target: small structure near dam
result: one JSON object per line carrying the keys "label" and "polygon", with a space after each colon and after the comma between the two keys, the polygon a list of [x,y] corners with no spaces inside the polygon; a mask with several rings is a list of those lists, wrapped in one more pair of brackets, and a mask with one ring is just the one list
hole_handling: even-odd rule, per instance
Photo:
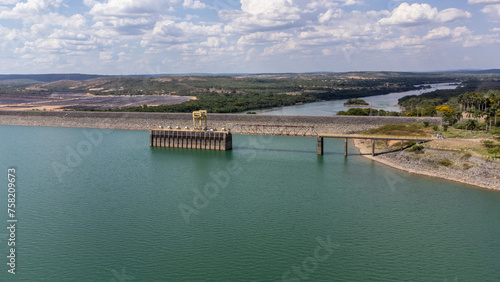
{"label": "small structure near dam", "polygon": [[[206,111],[197,111],[193,113],[193,121],[194,129],[185,128],[180,130],[180,126],[173,130],[170,126],[166,129],[161,128],[150,130],[150,147],[156,147],[180,148],[191,149],[214,150],[219,150],[223,151],[232,150],[232,134],[224,129],[219,131],[212,129],[208,130],[207,125],[207,119],[208,115]],[[205,126],[201,127],[204,122]]]}

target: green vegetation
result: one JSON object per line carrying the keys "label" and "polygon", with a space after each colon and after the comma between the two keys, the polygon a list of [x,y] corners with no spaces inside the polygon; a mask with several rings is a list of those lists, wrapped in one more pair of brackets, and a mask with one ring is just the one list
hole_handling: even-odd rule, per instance
{"label": "green vegetation", "polygon": [[[401,115],[414,116],[442,117],[447,124],[443,127],[445,138],[465,138],[476,137],[485,138],[500,134],[500,78],[497,74],[489,77],[477,77],[469,78],[463,85],[454,90],[440,90],[417,96],[416,95],[404,97],[399,100],[399,104],[406,108]],[[453,125],[453,127],[448,127],[448,125]]]}
{"label": "green vegetation", "polygon": [[454,163],[451,160],[447,159],[442,159],[438,161],[438,164],[442,166],[448,167],[452,165]]}
{"label": "green vegetation", "polygon": [[420,145],[414,145],[407,151],[418,153],[422,153],[424,149],[424,146]]}
{"label": "green vegetation", "polygon": [[462,157],[462,159],[468,159],[472,157],[473,156],[469,153],[464,153]]}
{"label": "green vegetation", "polygon": [[[220,76],[160,76],[149,77],[111,76],[104,77],[79,75],[61,75],[10,77],[3,79],[31,79],[31,82],[3,87],[0,84],[0,93],[16,94],[21,93],[40,93],[47,94],[55,92],[74,93],[88,93],[96,95],[169,95],[194,96],[198,99],[181,105],[149,107],[140,107],[121,109],[122,111],[189,112],[193,110],[206,109],[211,112],[232,113],[272,107],[293,105],[297,103],[303,103],[330,100],[356,98],[387,94],[393,92],[399,92],[423,88],[416,85],[449,81],[459,81],[463,74],[433,73],[358,72],[346,73],[275,74]],[[389,115],[384,112],[371,113],[378,115]]]}
{"label": "green vegetation", "polygon": [[290,95],[254,94],[240,95],[226,94],[201,94],[197,96],[197,100],[192,100],[181,104],[173,105],[140,107],[133,107],[110,110],[112,111],[135,112],[190,112],[200,110],[202,109],[212,113],[230,113],[245,112],[249,110],[269,108],[273,107],[295,105],[293,104],[317,101],[314,96]]}
{"label": "green vegetation", "polygon": [[368,130],[360,133],[366,135],[375,135],[398,136],[402,136],[423,137],[428,137],[430,134],[429,130],[425,128],[423,124],[411,124],[407,125],[403,124],[387,124],[379,128]]}
{"label": "green vegetation", "polygon": [[497,158],[497,156],[500,152],[500,147],[496,146],[498,147],[488,149],[488,153],[494,155],[495,158]]}
{"label": "green vegetation", "polygon": [[352,98],[348,100],[347,101],[347,102],[343,104],[348,106],[353,105],[361,105],[370,106],[368,105],[370,104],[365,101],[361,99],[356,98]]}
{"label": "green vegetation", "polygon": [[347,111],[340,111],[336,114],[338,115],[357,116],[400,116],[400,113],[391,111],[380,110],[369,108],[352,108]]}

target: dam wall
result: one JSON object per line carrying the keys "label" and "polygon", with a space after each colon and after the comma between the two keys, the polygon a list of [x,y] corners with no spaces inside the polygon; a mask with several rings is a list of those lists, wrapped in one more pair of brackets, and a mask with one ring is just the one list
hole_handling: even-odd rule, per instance
{"label": "dam wall", "polygon": [[[142,113],[102,112],[88,112],[66,111],[61,112],[51,111],[0,111],[0,125],[33,126],[113,129],[138,130],[150,130],[160,126],[165,127],[170,126],[183,128],[192,126],[192,113]],[[208,113],[208,128],[223,128],[230,129],[237,124],[291,125],[298,126],[313,126],[319,134],[353,133],[379,127],[385,124],[404,124],[428,122],[432,125],[442,125],[442,118],[416,117],[376,117],[354,116],[296,116],[274,115],[224,114],[214,114]]]}

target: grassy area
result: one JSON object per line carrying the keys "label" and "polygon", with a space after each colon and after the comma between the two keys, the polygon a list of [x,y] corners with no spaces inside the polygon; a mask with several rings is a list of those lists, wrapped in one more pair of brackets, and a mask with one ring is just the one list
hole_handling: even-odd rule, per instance
{"label": "grassy area", "polygon": [[[492,148],[500,147],[500,139],[492,138],[491,132],[477,131],[473,131],[472,136],[470,130],[463,130],[450,127],[444,134],[446,139],[442,140],[435,140],[421,145],[425,148],[452,150],[462,152],[466,154],[470,152],[474,153],[485,158],[494,158],[496,154],[491,152]],[[423,124],[412,124],[408,125],[400,124],[388,124],[379,128],[365,131],[360,134],[367,135],[394,136],[423,137],[428,137],[437,133],[443,133],[443,127],[427,126]],[[399,147],[400,142],[384,141],[377,141],[377,148],[384,150],[393,149]],[[453,138],[466,139],[476,139],[463,141],[453,140]],[[404,147],[413,145],[413,144],[406,142]],[[497,152],[496,158],[500,157],[500,152]],[[487,140],[492,141],[487,144],[483,141]]]}
{"label": "grassy area", "polygon": [[361,134],[366,135],[374,135],[393,136],[397,136],[420,137],[428,137],[433,134],[435,134],[435,132],[431,127],[427,127],[423,124],[411,124],[407,125],[401,124],[387,124],[379,128],[368,130],[361,133]]}
{"label": "grassy area", "polygon": [[472,134],[470,130],[457,129],[453,127],[449,127],[447,131],[448,132],[444,132],[444,137],[447,138],[460,138],[464,139],[483,138],[491,138],[492,136],[491,132],[480,130],[472,131]]}
{"label": "grassy area", "polygon": [[[474,153],[477,155],[488,158],[492,158],[496,156],[488,151],[491,148],[487,148],[482,142],[474,141],[467,141],[445,140],[434,140],[434,141],[427,143],[423,145],[425,148],[450,150],[459,151],[464,153],[464,157],[466,156],[470,157],[470,153]],[[500,146],[500,142],[496,141],[498,142],[493,142],[496,146]],[[499,158],[500,154],[497,154]]]}

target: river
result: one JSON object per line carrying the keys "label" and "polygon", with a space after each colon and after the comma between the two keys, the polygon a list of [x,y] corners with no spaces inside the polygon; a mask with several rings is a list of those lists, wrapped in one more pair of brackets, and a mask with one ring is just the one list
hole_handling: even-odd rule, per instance
{"label": "river", "polygon": [[[500,277],[500,219],[500,193],[477,189],[471,186],[401,172],[355,155],[343,158],[343,140],[325,139],[325,156],[316,156],[316,138],[275,136],[262,137],[234,135],[234,150],[225,152],[149,147],[149,133],[141,131],[0,126],[0,182],[4,192],[0,194],[1,214],[0,249],[3,262],[0,268],[0,281],[301,281],[307,278],[311,281],[498,281]],[[8,171],[15,168],[16,188],[15,275],[8,273],[10,251],[7,207]]]}
{"label": "river", "polygon": [[[346,111],[350,108],[342,106],[348,99],[343,99],[341,100],[335,100],[320,102],[309,103],[298,105],[274,108],[255,111],[257,113],[277,115],[334,115],[341,111]],[[425,88],[425,89],[402,92],[386,94],[386,95],[371,96],[359,98],[366,101],[376,109],[390,111],[398,111],[402,110],[396,106],[400,98],[411,95],[419,95],[437,90],[451,89],[455,89],[459,86],[455,83],[443,83],[439,84],[429,84],[430,88]]]}

